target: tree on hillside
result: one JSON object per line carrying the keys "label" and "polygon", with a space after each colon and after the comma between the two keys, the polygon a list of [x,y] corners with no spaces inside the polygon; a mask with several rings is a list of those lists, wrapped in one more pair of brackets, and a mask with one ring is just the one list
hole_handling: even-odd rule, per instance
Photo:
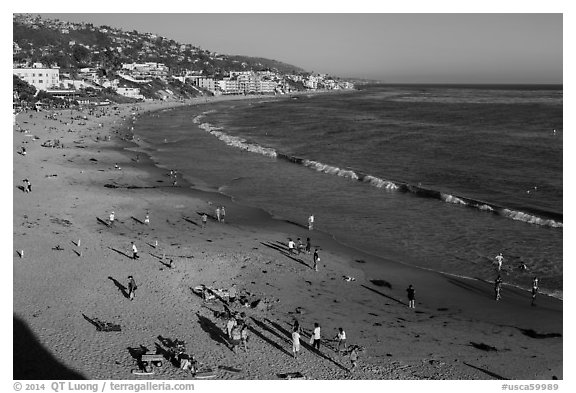
{"label": "tree on hillside", "polygon": [[18,96],[21,101],[31,102],[35,101],[36,88],[18,77],[17,75],[13,75],[13,91],[17,92]]}
{"label": "tree on hillside", "polygon": [[84,47],[79,45],[75,45],[73,48],[72,53],[72,59],[79,65],[88,64],[90,61],[91,53],[88,49]]}

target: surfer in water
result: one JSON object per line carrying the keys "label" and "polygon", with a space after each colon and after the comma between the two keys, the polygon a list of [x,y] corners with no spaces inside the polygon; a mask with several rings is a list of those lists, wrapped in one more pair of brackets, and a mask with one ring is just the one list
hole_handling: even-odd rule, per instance
{"label": "surfer in water", "polygon": [[495,257],[495,264],[499,273],[501,270],[504,258],[501,252]]}
{"label": "surfer in water", "polygon": [[532,297],[531,306],[535,306],[535,302],[536,296],[538,292],[538,284],[539,280],[536,276],[533,278],[532,293]]}

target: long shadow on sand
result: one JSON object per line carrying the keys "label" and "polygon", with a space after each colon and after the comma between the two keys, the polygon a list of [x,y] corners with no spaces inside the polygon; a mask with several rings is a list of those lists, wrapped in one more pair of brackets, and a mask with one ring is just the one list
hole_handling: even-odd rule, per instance
{"label": "long shadow on sand", "polygon": [[[312,346],[301,340],[300,345],[306,349],[320,357],[333,363],[337,366],[344,371],[349,371],[348,369],[333,359],[314,348]],[[266,321],[279,331],[285,336],[291,338],[291,333],[276,322],[266,319]]]}
{"label": "long shadow on sand", "polygon": [[130,259],[133,259],[132,255],[130,255],[124,252],[111,247],[108,247],[109,249],[118,253]]}
{"label": "long shadow on sand", "polygon": [[200,224],[197,223],[190,219],[186,217],[182,217],[183,220],[187,221],[187,222],[199,227],[200,227]]}
{"label": "long shadow on sand", "polygon": [[459,287],[471,292],[474,292],[484,297],[491,298],[493,298],[493,294],[488,292],[489,291],[484,290],[477,285],[475,285],[471,283],[464,282],[464,281],[448,277],[447,280],[452,284]]}
{"label": "long shadow on sand", "polygon": [[294,257],[295,256],[291,255],[287,249],[282,246],[268,242],[260,242],[261,244],[265,246],[273,249],[280,252],[283,255],[305,266],[310,269],[313,267],[305,263],[302,259]]}
{"label": "long shadow on sand", "polygon": [[86,379],[83,375],[70,369],[60,362],[48,351],[40,343],[34,334],[26,324],[16,316],[13,316],[13,378],[16,380],[75,380]]}
{"label": "long shadow on sand", "polygon": [[384,297],[385,297],[398,303],[404,305],[405,303],[391,296],[385,294],[379,291],[362,284],[361,285],[361,286]]}
{"label": "long shadow on sand", "polygon": [[479,367],[474,366],[466,362],[462,362],[467,366],[473,368],[482,372],[496,379],[501,380],[510,380],[497,374],[487,370],[483,369]]}
{"label": "long shadow on sand", "polygon": [[[293,356],[293,354],[289,352],[279,344],[265,336],[259,331],[254,327],[250,325],[248,325],[248,329],[255,335],[257,336],[265,342],[287,355],[291,357]],[[254,320],[257,324],[261,324],[258,321]]]}
{"label": "long shadow on sand", "polygon": [[115,279],[113,277],[109,276],[108,279],[110,279],[121,292],[122,294],[125,298],[129,298],[129,294],[127,293],[127,289],[125,286]]}
{"label": "long shadow on sand", "polygon": [[201,315],[197,312],[196,314],[201,327],[205,332],[209,334],[210,338],[218,343],[223,344],[229,348],[229,343],[226,338],[222,330],[208,318]]}

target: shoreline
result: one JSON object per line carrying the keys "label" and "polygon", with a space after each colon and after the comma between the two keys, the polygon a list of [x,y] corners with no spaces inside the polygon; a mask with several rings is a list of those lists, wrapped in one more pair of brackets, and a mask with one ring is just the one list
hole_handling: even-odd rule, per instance
{"label": "shoreline", "polygon": [[[264,155],[275,160],[281,160],[291,162],[296,162],[293,160],[305,160],[294,156],[288,156],[275,149],[259,145],[255,142],[247,141],[240,147],[236,143],[230,144],[228,139],[224,140],[220,136],[221,129],[210,123],[200,121],[196,119],[204,117],[204,114],[212,110],[206,111],[199,111],[199,114],[195,114],[194,125],[202,132],[210,133],[214,139],[219,139],[221,144],[237,149],[247,151],[254,154]],[[411,257],[407,255],[403,255],[404,260],[396,262],[410,267],[414,267],[426,271],[434,272],[457,278],[483,282],[487,282],[486,279],[482,279],[467,275],[460,274],[448,271],[436,270],[423,266],[418,265],[415,257]],[[332,238],[343,247],[378,258],[376,251],[370,251],[347,243],[345,240],[336,238],[336,235],[329,233],[324,234]],[[555,289],[545,290],[541,288],[539,294],[551,297],[563,301],[563,289]],[[208,184],[209,178],[196,179],[207,185],[204,189],[224,195],[235,201],[234,196],[219,191],[217,184]],[[261,207],[249,203],[244,205],[262,210],[274,219],[281,221],[290,221],[282,216],[275,218],[273,213]],[[511,288],[515,288],[525,291],[528,295],[531,291],[531,287],[517,284],[511,282],[502,284]],[[269,150],[274,150],[278,155],[273,157],[265,152]],[[263,151],[254,151],[245,147],[247,146],[259,148]],[[218,134],[211,134],[210,129],[218,129]],[[147,146],[153,152],[156,147],[152,146]],[[233,139],[238,137],[223,133]],[[526,223],[526,225],[540,225],[538,224]],[[254,98],[257,102],[261,100]],[[486,201],[482,203],[488,204]]]}
{"label": "shoreline", "polygon": [[[164,186],[168,180],[164,169],[157,167],[147,155],[138,163],[132,160],[131,141],[116,141],[114,137],[104,148],[97,142],[87,143],[69,163],[70,158],[56,160],[53,150],[28,149],[27,164],[30,169],[46,160],[57,170],[69,170],[64,177],[71,182],[61,189],[44,190],[50,180],[33,181],[35,192],[63,198],[64,207],[56,208],[37,198],[37,212],[30,213],[16,189],[14,196],[14,244],[17,249],[32,236],[40,248],[52,243],[62,234],[47,234],[61,223],[42,221],[41,212],[46,210],[57,217],[74,206],[85,208],[81,215],[68,215],[73,226],[90,244],[80,258],[91,261],[90,269],[77,264],[78,256],[70,255],[60,261],[49,261],[40,253],[26,253],[25,258],[14,257],[14,314],[28,324],[41,343],[69,367],[75,358],[45,327],[72,320],[72,325],[64,329],[80,336],[81,346],[91,346],[95,339],[118,359],[118,353],[107,347],[105,337],[92,337],[84,322],[60,309],[61,322],[50,317],[42,322],[29,307],[42,295],[43,302],[52,303],[51,288],[32,288],[26,279],[41,273],[35,265],[22,265],[28,258],[42,260],[42,270],[55,268],[63,277],[49,275],[50,279],[81,295],[73,303],[131,324],[134,320],[144,323],[135,334],[143,341],[153,338],[158,326],[189,336],[191,317],[181,316],[181,309],[203,313],[203,304],[189,293],[190,285],[211,281],[220,288],[236,281],[241,290],[268,300],[267,310],[252,310],[254,347],[261,352],[235,355],[211,342],[197,343],[207,329],[209,314],[198,316],[201,325],[193,328],[194,345],[206,357],[234,363],[245,355],[252,366],[250,373],[218,375],[219,379],[269,379],[289,359],[290,349],[280,329],[258,324],[267,320],[285,324],[295,315],[308,330],[312,321],[318,319],[331,336],[339,324],[345,324],[351,340],[371,349],[361,359],[361,369],[351,376],[339,366],[347,361],[332,354],[322,358],[306,351],[302,364],[311,379],[406,379],[431,377],[441,379],[486,379],[488,374],[464,365],[474,360],[480,370],[485,360],[489,366],[495,355],[501,375],[522,380],[530,375],[545,379],[562,378],[562,338],[553,337],[538,341],[528,336],[519,329],[545,334],[562,332],[562,301],[539,297],[539,307],[529,311],[526,292],[506,288],[504,299],[495,313],[488,284],[448,277],[366,254],[338,243],[325,234],[318,238],[322,257],[320,274],[311,271],[309,256],[294,259],[283,253],[280,245],[289,236],[304,236],[308,230],[276,219],[262,209],[239,205],[223,194],[196,190],[181,183],[179,187]],[[136,269],[143,291],[155,290],[144,296],[149,304],[128,304],[111,291],[107,282],[98,277],[102,268],[112,271],[120,278],[139,265],[134,261],[118,264],[118,253],[107,252],[103,261],[98,257],[107,247],[117,248],[119,240],[126,250],[128,237],[138,237],[146,264]],[[509,334],[517,344],[531,347],[540,359],[506,366],[514,356],[507,351],[483,354],[476,349],[444,348],[451,341],[466,345],[469,338],[491,341],[493,346],[502,348],[508,346]],[[92,360],[76,370],[93,378],[131,378],[125,367],[133,360],[122,350],[121,367],[110,364],[100,371]],[[214,203],[226,204],[230,220],[226,225],[211,221],[204,233],[199,228],[199,211],[212,213]],[[176,271],[152,264],[155,247],[144,247],[157,238],[167,254],[176,255]],[[105,206],[115,207],[121,226],[112,232],[92,221],[94,215],[106,217]],[[408,282],[414,282],[418,292],[416,312],[410,312],[404,303],[404,288]],[[151,322],[143,313],[187,320],[187,330],[165,322]],[[24,222],[33,223],[32,217],[39,217],[40,225],[28,227],[26,238],[15,232],[24,214],[29,217]],[[72,277],[87,275],[93,292],[85,294],[80,282],[68,282],[70,265]],[[143,228],[128,217],[139,217],[150,208],[152,223],[150,228]],[[189,379],[189,375],[170,369],[155,377]],[[103,188],[111,179],[118,184],[152,188]],[[504,332],[493,338],[484,337],[483,331],[498,328]],[[431,349],[436,366],[421,364]],[[71,195],[92,196],[91,202],[75,202]],[[115,161],[122,167],[122,171],[101,172],[103,167],[113,168]],[[113,125],[96,129],[104,133],[119,132]],[[129,337],[121,334],[112,341],[125,344]],[[15,166],[15,182],[26,169]],[[76,172],[79,167],[90,177],[87,182]],[[341,276],[352,274],[356,282],[345,282]],[[378,271],[386,270],[386,277],[368,267],[378,264]],[[555,365],[553,371],[543,369],[545,363]],[[549,344],[561,349],[553,354]],[[327,302],[318,299],[326,298],[333,306],[326,309]],[[68,131],[54,132],[64,138]],[[384,309],[387,317],[383,320],[380,314]],[[195,245],[185,246],[186,238]],[[157,302],[152,294],[161,293]],[[14,147],[21,141],[15,136]],[[163,279],[173,284],[165,287]]]}

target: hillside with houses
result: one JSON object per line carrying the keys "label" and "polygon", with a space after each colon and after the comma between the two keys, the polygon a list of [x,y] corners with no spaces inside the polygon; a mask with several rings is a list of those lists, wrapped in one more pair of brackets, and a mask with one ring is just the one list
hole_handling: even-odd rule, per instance
{"label": "hillside with houses", "polygon": [[288,94],[297,91],[347,89],[355,88],[351,82],[324,74],[313,74],[295,66],[273,60],[240,56],[229,56],[209,51],[188,43],[183,43],[151,33],[130,32],[108,26],[94,26],[88,23],[74,23],[44,18],[29,14],[14,14],[13,19],[13,52],[14,102],[27,104],[32,102],[60,100],[64,103],[87,103],[128,102],[144,100],[178,100],[205,95],[242,94]]}

